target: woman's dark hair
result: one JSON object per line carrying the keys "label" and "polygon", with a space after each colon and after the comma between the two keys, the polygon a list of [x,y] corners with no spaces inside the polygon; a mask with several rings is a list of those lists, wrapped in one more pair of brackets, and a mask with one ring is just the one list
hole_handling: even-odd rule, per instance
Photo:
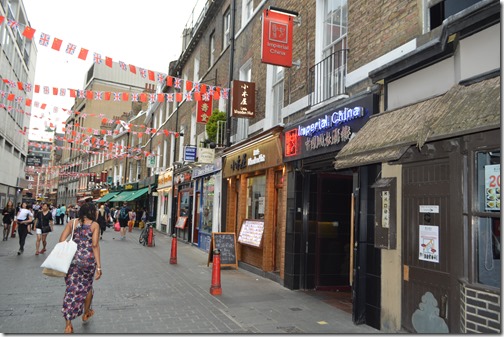
{"label": "woman's dark hair", "polygon": [[96,220],[96,208],[94,204],[92,203],[84,203],[80,208],[78,214],[79,219],[81,223],[84,223],[84,217],[86,217],[91,220],[94,221]]}

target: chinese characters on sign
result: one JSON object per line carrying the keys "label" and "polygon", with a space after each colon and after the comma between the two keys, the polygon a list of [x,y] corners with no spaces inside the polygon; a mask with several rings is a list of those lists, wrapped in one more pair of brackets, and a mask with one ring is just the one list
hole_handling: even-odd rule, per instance
{"label": "chinese characters on sign", "polygon": [[285,14],[272,11],[266,9],[263,11],[262,22],[263,20],[262,31],[261,58],[262,63],[264,63],[286,67],[292,67],[292,47],[293,25],[293,17]]}
{"label": "chinese characters on sign", "polygon": [[439,263],[439,226],[431,226],[419,225],[419,260],[423,260],[425,261]]}
{"label": "chinese characters on sign", "polygon": [[205,124],[209,121],[208,120],[212,114],[212,98],[211,95],[209,100],[205,100],[197,101],[197,118],[196,122]]}
{"label": "chinese characters on sign", "polygon": [[246,82],[237,80],[233,80],[233,85],[232,113],[232,117],[247,118],[255,118],[255,83],[251,82]]}

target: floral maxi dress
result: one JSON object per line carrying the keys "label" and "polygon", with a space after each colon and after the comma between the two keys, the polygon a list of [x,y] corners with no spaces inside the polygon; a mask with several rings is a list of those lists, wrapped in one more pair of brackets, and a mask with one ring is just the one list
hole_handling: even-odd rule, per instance
{"label": "floral maxi dress", "polygon": [[92,232],[90,224],[82,224],[75,229],[73,240],[77,243],[77,250],[66,277],[65,276],[66,289],[64,297],[62,310],[63,316],[66,320],[71,320],[83,314],[85,299],[89,291],[93,291],[93,279],[96,268],[96,264],[92,248]]}

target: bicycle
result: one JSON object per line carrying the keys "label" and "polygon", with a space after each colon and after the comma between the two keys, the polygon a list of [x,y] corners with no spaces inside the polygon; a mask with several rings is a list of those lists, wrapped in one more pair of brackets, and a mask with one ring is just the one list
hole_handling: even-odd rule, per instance
{"label": "bicycle", "polygon": [[155,236],[154,232],[155,222],[147,222],[141,232],[140,235],[139,239],[139,243],[145,246],[148,244],[148,239],[149,229],[152,228],[153,228],[152,246],[155,246]]}

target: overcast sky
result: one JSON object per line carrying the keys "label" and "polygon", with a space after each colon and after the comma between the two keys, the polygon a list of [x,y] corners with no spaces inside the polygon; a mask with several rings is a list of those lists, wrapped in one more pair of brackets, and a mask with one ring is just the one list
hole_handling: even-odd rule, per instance
{"label": "overcast sky", "polygon": [[[109,55],[115,62],[120,61],[153,71],[167,73],[169,62],[178,58],[181,51],[181,37],[183,29],[188,21],[196,21],[206,0],[145,0],[141,1],[119,0],[23,0],[30,26],[36,30],[33,41],[37,46],[38,53],[35,77],[35,84],[52,87],[82,89],[85,75],[92,63],[94,51],[102,55],[102,59]],[[46,114],[61,132],[61,121],[67,120],[65,113],[55,117],[52,113],[54,105],[60,108],[70,109],[73,103],[72,98],[40,94],[34,94],[33,100],[49,104],[45,110],[32,107],[31,112],[35,115]],[[43,133],[44,121],[38,118],[31,118],[31,129],[30,138],[47,139],[53,134]],[[39,45],[40,33],[47,33],[51,39],[48,47]],[[54,37],[63,40],[60,52],[50,48]],[[88,49],[89,53],[86,62],[77,58],[80,47]],[[77,45],[77,51],[72,57],[65,52],[68,42]]]}

